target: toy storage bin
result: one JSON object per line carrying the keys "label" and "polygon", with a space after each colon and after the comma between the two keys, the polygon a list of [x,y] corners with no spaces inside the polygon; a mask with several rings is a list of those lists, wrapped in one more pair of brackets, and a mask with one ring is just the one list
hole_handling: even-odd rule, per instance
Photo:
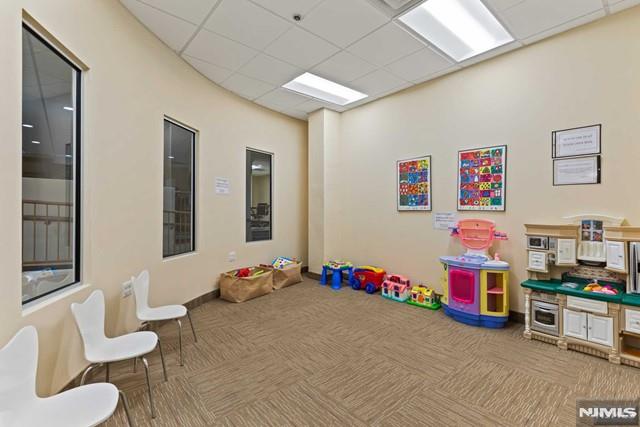
{"label": "toy storage bin", "polygon": [[221,274],[220,281],[220,295],[222,299],[232,302],[242,302],[265,295],[273,291],[273,272],[270,268],[254,267],[254,269],[263,270],[262,274],[257,276],[241,277],[236,276],[237,269],[235,270]]}
{"label": "toy storage bin", "polygon": [[302,262],[296,261],[292,264],[290,264],[280,269],[274,267],[270,265],[261,265],[261,267],[273,270],[273,289],[281,289],[288,286],[302,282],[302,275],[301,271],[302,267]]}

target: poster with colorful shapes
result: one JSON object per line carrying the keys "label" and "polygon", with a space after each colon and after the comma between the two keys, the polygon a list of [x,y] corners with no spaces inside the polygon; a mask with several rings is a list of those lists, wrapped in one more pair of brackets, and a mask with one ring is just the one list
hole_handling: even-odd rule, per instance
{"label": "poster with colorful shapes", "polygon": [[506,165],[507,145],[498,146],[460,151],[458,155],[458,210],[505,211],[506,174]]}
{"label": "poster with colorful shapes", "polygon": [[397,161],[397,206],[399,211],[431,211],[432,208],[431,203],[431,155],[417,158]]}

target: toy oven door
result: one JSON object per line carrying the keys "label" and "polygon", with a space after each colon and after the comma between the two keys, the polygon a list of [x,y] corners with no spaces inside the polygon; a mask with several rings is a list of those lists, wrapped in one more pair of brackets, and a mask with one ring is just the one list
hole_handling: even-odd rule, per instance
{"label": "toy oven door", "polygon": [[534,330],[556,336],[559,335],[558,315],[559,311],[557,304],[552,304],[534,300],[532,303],[532,316],[531,329]]}

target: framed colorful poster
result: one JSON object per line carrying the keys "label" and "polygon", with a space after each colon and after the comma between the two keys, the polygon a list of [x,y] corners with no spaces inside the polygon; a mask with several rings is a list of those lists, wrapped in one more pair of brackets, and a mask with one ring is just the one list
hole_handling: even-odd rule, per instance
{"label": "framed colorful poster", "polygon": [[506,165],[507,145],[498,146],[458,151],[458,210],[504,211],[506,206]]}
{"label": "framed colorful poster", "polygon": [[431,202],[431,195],[432,191],[431,184],[431,155],[417,158],[397,161],[397,209],[400,211],[431,211],[432,207]]}

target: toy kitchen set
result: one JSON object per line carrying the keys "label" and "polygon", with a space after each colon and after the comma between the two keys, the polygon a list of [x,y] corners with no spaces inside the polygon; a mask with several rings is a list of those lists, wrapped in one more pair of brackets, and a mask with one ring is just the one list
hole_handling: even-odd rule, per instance
{"label": "toy kitchen set", "polygon": [[527,245],[528,279],[521,284],[525,297],[525,337],[554,344],[563,349],[570,349],[607,359],[613,363],[640,367],[640,227],[622,226],[624,219],[597,215],[581,215],[565,218],[566,223],[553,225],[525,224]]}

